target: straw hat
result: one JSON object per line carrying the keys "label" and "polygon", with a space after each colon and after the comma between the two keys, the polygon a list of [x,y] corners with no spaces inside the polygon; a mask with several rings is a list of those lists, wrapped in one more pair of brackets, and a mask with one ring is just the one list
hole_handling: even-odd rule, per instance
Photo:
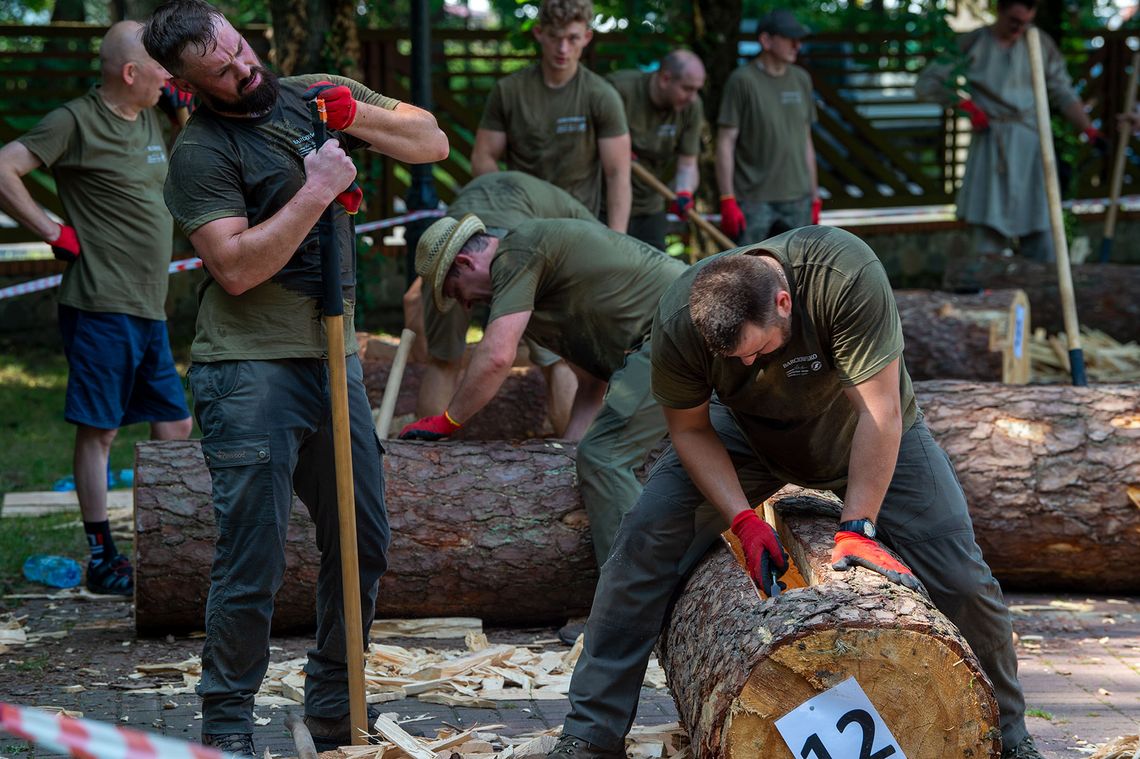
{"label": "straw hat", "polygon": [[415,264],[416,271],[431,288],[436,308],[442,312],[447,312],[456,304],[455,299],[443,297],[442,289],[445,278],[456,256],[465,243],[475,234],[485,232],[485,225],[476,215],[469,213],[457,220],[449,217],[443,217],[431,225],[422,235],[417,245]]}

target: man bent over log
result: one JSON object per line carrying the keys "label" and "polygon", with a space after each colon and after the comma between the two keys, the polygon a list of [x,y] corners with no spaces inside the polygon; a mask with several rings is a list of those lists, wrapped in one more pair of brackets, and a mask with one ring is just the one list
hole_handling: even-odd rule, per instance
{"label": "man bent over log", "polygon": [[[207,605],[201,681],[203,743],[233,754],[255,756],[251,730],[254,699],[267,668],[273,599],[285,574],[285,534],[294,490],[314,519],[321,558],[317,590],[317,638],[305,668],[305,721],[322,751],[350,742],[345,633],[326,335],[321,323],[321,253],[316,224],[332,203],[333,236],[342,253],[342,270],[349,407],[364,640],[368,632],[389,541],[379,443],[373,430],[353,329],[355,246],[350,213],[360,206],[355,167],[345,151],[364,147],[409,163],[435,161],[447,156],[447,141],[430,113],[373,92],[354,81],[322,74],[277,79],[218,10],[200,0],[174,0],[159,7],[145,29],[144,42],[149,53],[172,73],[179,89],[196,94],[201,104],[187,123],[174,150],[165,191],[167,205],[206,265],[189,376],[212,486],[218,533]],[[318,146],[307,100],[320,95],[326,102],[330,139]]]}
{"label": "man bent over log", "polygon": [[580,437],[577,462],[582,500],[587,510],[598,565],[605,562],[622,516],[632,507],[642,489],[633,471],[665,433],[665,420],[650,391],[650,329],[659,298],[687,266],[655,248],[593,222],[575,219],[536,220],[520,223],[501,239],[488,234],[478,216],[471,213],[458,220],[442,218],[426,231],[417,246],[416,267],[437,308],[446,312],[457,303],[490,302],[489,324],[456,393],[442,414],[409,424],[400,434],[403,439],[437,440],[449,436],[492,399],[512,366],[517,345],[523,336],[566,359],[579,379],[566,437]]}
{"label": "man bent over log", "polygon": [[[902,329],[886,273],[870,247],[845,231],[812,225],[706,259],[683,274],[663,296],[654,322],[651,360],[653,393],[664,410],[672,445],[654,467],[638,502],[622,522],[608,562],[603,566],[585,633],[585,649],[575,669],[569,694],[571,706],[558,747],[548,756],[579,759],[624,757],[623,740],[634,719],[642,678],[674,590],[728,525],[740,539],[750,575],[770,596],[788,563],[775,531],[751,509],[788,483],[835,491],[845,501],[831,557],[837,569],[863,567],[912,588],[923,582],[936,606],[961,629],[995,687],[1006,757],[1040,757],[1027,732],[1009,615],[999,587],[976,544],[965,498],[950,462],[927,431],[903,363]],[[899,563],[876,542],[890,546],[907,564]]]}

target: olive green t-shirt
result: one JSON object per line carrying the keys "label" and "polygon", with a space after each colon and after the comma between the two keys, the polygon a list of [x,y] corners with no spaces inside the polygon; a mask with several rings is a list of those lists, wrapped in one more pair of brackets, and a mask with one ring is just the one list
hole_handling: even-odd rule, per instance
{"label": "olive green t-shirt", "polygon": [[167,172],[167,152],[157,113],[150,109],[140,112],[134,122],[121,118],[105,104],[96,88],[46,115],[32,130],[17,139],[40,161],[51,169],[68,222],[76,229],[82,254],[64,270],[58,302],[81,310],[122,314],[164,321],[172,246],[173,222],[162,200],[162,188]]}
{"label": "olive green t-shirt", "polygon": [[[703,118],[703,106],[699,97],[680,112],[669,106],[662,108],[655,105],[650,96],[650,82],[653,74],[634,70],[622,70],[610,74],[607,78],[619,93],[624,105],[632,142],[632,148],[639,162],[666,184],[674,176],[677,156],[694,156],[699,153]],[[665,203],[661,195],[632,175],[632,215],[656,214],[665,210]]]}
{"label": "olive green t-shirt", "polygon": [[[713,393],[730,409],[754,450],[780,476],[795,484],[828,489],[842,486],[846,479],[856,418],[855,408],[842,391],[868,380],[897,358],[904,432],[915,422],[917,408],[909,376],[902,361],[903,337],[896,305],[884,268],[868,245],[847,231],[815,226],[793,230],[752,246],[735,249],[703,260],[689,269],[663,296],[653,327],[652,380],[654,395],[663,406],[690,409],[708,401]],[[781,350],[746,367],[740,359],[713,356],[692,323],[688,304],[693,278],[711,260],[725,256],[770,254],[783,265],[791,291],[793,308],[790,340]]]}
{"label": "olive green t-shirt", "polygon": [[[349,86],[357,100],[393,110],[399,102],[378,94],[354,81],[325,74],[281,78],[279,100],[266,116],[250,119],[224,117],[203,106],[195,111],[172,150],[170,175],[165,188],[166,202],[173,216],[188,235],[214,220],[243,216],[251,228],[278,213],[306,182],[303,159],[314,147],[314,134],[308,107],[300,95],[313,83],[324,79]],[[242,359],[259,360],[326,356],[326,338],[322,321],[319,225],[315,225],[283,268],[266,281],[239,295],[230,295],[208,274],[199,291],[199,311],[191,355],[196,362]],[[340,255],[346,353],[356,352],[353,322],[356,262],[354,224],[339,204],[333,203],[335,241]],[[364,142],[345,133],[329,132],[348,150],[364,147]]]}
{"label": "olive green t-shirt", "polygon": [[532,311],[524,336],[598,378],[606,381],[622,365],[627,351],[640,344],[649,333],[659,298],[687,266],[645,243],[592,222],[562,219],[525,221],[502,239],[491,265],[492,295],[489,322],[509,314]]}
{"label": "olive green t-shirt", "polygon": [[523,221],[539,218],[574,218],[597,222],[597,218],[579,201],[563,189],[531,175],[516,171],[505,171],[481,175],[463,187],[448,208],[447,215],[457,219],[468,213],[475,213],[489,230],[509,231]]}
{"label": "olive green t-shirt", "polygon": [[506,133],[507,141],[505,160],[508,168],[531,174],[565,189],[597,216],[602,209],[603,175],[597,140],[620,136],[628,132],[623,106],[617,92],[602,77],[582,66],[568,83],[557,89],[548,87],[544,82],[540,66],[536,64],[496,81],[478,128]]}
{"label": "olive green t-shirt", "polygon": [[811,127],[817,120],[810,76],[804,69],[790,64],[782,76],[772,76],[755,61],[738,68],[728,78],[719,112],[718,125],[740,129],[735,149],[733,182],[735,194],[741,199],[769,202],[794,200],[810,194],[811,184],[805,154]]}

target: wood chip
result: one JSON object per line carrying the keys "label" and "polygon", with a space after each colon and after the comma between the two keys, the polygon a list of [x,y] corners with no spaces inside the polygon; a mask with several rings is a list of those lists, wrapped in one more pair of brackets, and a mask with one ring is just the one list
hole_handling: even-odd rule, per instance
{"label": "wood chip", "polygon": [[442,618],[407,619],[376,619],[370,629],[371,637],[378,638],[407,637],[407,638],[464,639],[471,633],[482,634],[482,620],[478,618],[464,617],[448,617]]}

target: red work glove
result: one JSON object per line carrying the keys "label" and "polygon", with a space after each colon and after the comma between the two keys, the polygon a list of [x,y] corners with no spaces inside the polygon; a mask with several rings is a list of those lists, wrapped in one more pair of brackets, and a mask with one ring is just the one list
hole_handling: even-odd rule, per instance
{"label": "red work glove", "polygon": [[1090,126],[1081,132],[1086,137],[1089,142],[1102,156],[1107,154],[1109,145],[1107,140],[1102,132],[1094,126]]}
{"label": "red work glove", "polygon": [[854,532],[840,531],[835,534],[835,545],[831,555],[832,569],[843,571],[859,566],[877,572],[891,581],[917,591],[922,591],[922,586],[909,568],[892,556],[876,541]]}
{"label": "red work glove", "polygon": [[967,114],[970,120],[972,129],[977,132],[986,131],[990,126],[990,122],[987,114],[982,110],[970,99],[963,99],[955,106]]}
{"label": "red work glove", "polygon": [[811,206],[811,223],[817,225],[820,223],[820,219],[822,207],[822,199],[817,196],[813,198]]}
{"label": "red work glove", "polygon": [[78,259],[81,253],[79,242],[74,228],[67,225],[61,225],[59,234],[57,238],[49,243],[53,254],[54,258],[61,261],[72,262]]}
{"label": "red work glove", "polygon": [[742,211],[733,195],[725,195],[720,198],[721,228],[726,235],[735,241],[739,241],[746,228],[746,222]]}
{"label": "red work glove", "polygon": [[178,125],[178,109],[185,108],[189,113],[194,111],[194,96],[190,93],[178,89],[171,80],[167,80],[161,89],[158,106],[168,117],[173,125]]}
{"label": "red work glove", "polygon": [[351,126],[356,116],[357,104],[350,89],[345,85],[336,85],[327,81],[320,81],[308,88],[301,96],[306,100],[311,100],[319,97],[324,100],[327,117],[327,128],[338,131],[346,129]]}
{"label": "red work glove", "polygon": [[675,198],[670,204],[668,211],[674,214],[683,220],[686,218],[686,210],[693,205],[693,197],[691,192],[682,190],[675,193]]}
{"label": "red work glove", "polygon": [[399,435],[399,439],[433,441],[448,437],[460,428],[461,424],[453,419],[446,410],[441,415],[423,418],[404,427]]}
{"label": "red work glove", "polygon": [[363,191],[355,180],[352,185],[346,190],[337,195],[335,199],[345,210],[349,215],[354,215],[358,212],[363,200]]}
{"label": "red work glove", "polygon": [[747,571],[755,584],[769,597],[777,594],[786,586],[776,581],[786,570],[788,565],[787,558],[777,535],[771,526],[759,518],[752,509],[741,512],[733,519],[731,530],[739,538],[745,555]]}

